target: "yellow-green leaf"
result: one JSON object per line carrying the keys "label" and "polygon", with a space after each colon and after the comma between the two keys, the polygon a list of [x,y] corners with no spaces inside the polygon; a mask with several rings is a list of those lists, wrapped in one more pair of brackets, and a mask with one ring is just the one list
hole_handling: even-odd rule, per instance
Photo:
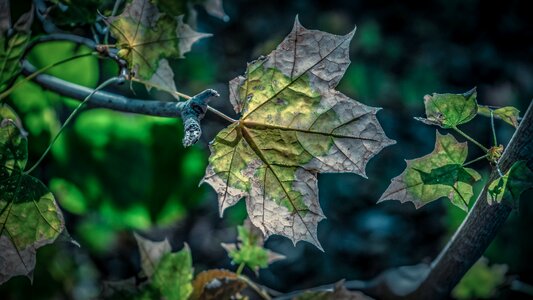
{"label": "yellow-green leaf", "polygon": [[495,264],[491,266],[488,265],[488,261],[485,257],[481,257],[464,276],[456,287],[452,290],[452,296],[456,299],[462,300],[475,299],[493,299],[497,291],[497,288],[505,283],[505,276],[508,270],[508,266],[501,264]]}
{"label": "yellow-green leaf", "polygon": [[473,195],[472,184],[482,178],[474,169],[462,167],[467,157],[467,142],[460,143],[450,134],[442,135],[436,130],[436,137],[435,148],[431,154],[415,159],[406,161],[407,166],[404,172],[398,176],[392,179],[391,183],[378,202],[389,200],[398,200],[403,203],[406,202],[412,202],[417,208],[443,197],[448,197],[453,204],[466,211],[468,210],[468,204]]}
{"label": "yellow-green leaf", "polygon": [[500,119],[509,124],[517,128],[519,123],[518,121],[520,112],[516,107],[510,106],[502,107],[494,109],[488,106],[478,105],[478,114],[482,115],[486,117],[491,117],[491,110],[494,117]]}
{"label": "yellow-green leaf", "polygon": [[120,50],[118,55],[124,58],[128,63],[132,77],[145,81],[160,87],[165,90],[174,91],[176,90],[173,78],[173,74],[168,63],[165,59],[170,58],[183,58],[185,53],[191,50],[192,45],[200,39],[211,35],[194,31],[191,27],[183,22],[183,16],[174,17],[159,11],[157,7],[148,0],[135,0],[127,4],[124,10],[120,15],[108,18],[107,22],[110,26],[110,32],[117,41],[117,46]]}
{"label": "yellow-green leaf", "polygon": [[52,243],[63,230],[64,224],[62,215],[53,196],[44,184],[37,179],[23,172],[27,159],[27,143],[25,133],[20,126],[20,122],[13,111],[6,105],[1,105],[0,110],[0,241],[0,284],[17,275],[27,275],[31,280],[36,259],[36,250],[44,245]]}
{"label": "yellow-green leaf", "polygon": [[475,117],[478,109],[476,87],[471,90],[462,94],[442,94],[434,93],[431,95],[424,96],[424,101],[426,114],[426,118],[414,118],[416,119],[430,125],[436,125],[445,128],[452,128],[458,125],[466,123]]}
{"label": "yellow-green leaf", "polygon": [[245,76],[240,76],[230,81],[230,99],[236,112],[242,115],[239,121],[222,130],[210,145],[211,155],[204,180],[214,188],[218,195],[220,213],[245,197],[249,217],[252,223],[262,231],[264,235],[279,234],[290,238],[293,242],[308,241],[321,249],[317,236],[317,226],[319,221],[325,218],[318,201],[317,172],[351,172],[364,176],[366,163],[383,148],[395,142],[387,138],[375,116],[379,108],[370,107],[360,103],[335,90],[349,64],[349,47],[354,31],[342,36],[306,29],[296,20],[292,31],[271,54],[248,64]]}
{"label": "yellow-green leaf", "polygon": [[260,230],[248,221],[242,226],[237,226],[238,236],[238,240],[235,244],[221,243],[222,247],[227,251],[229,256],[232,260],[232,263],[236,265],[244,264],[257,273],[260,268],[265,268],[272,263],[285,258],[285,256],[264,248],[264,240]]}

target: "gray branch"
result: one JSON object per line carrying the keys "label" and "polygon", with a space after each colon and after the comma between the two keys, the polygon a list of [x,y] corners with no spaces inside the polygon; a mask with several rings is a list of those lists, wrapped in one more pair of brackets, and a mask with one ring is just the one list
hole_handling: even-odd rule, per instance
{"label": "gray branch", "polygon": [[[413,266],[405,266],[388,270],[373,280],[361,290],[370,296],[380,299],[446,299],[465,274],[482,255],[504,224],[513,208],[505,202],[489,205],[487,201],[487,184],[480,193],[473,207],[459,228],[435,260],[430,264],[420,264]],[[505,172],[517,161],[522,160],[526,161],[529,168],[533,170],[533,102],[531,102],[517,130],[513,136],[499,162],[500,169]],[[494,170],[489,177],[489,183],[499,177],[498,171]]]}
{"label": "gray branch", "polygon": [[[106,108],[124,112],[164,117],[179,117],[183,119],[185,133],[183,141],[184,146],[187,147],[197,142],[201,135],[201,131],[200,122],[204,116],[207,110],[207,105],[211,97],[218,97],[219,95],[215,90],[207,89],[186,101],[180,102],[171,102],[147,100],[133,99],[112,93],[103,91],[97,91],[88,102],[88,106]],[[78,85],[47,74],[41,74],[32,79],[43,88],[56,92],[61,95],[76,99],[81,101],[87,97],[93,90],[93,89]],[[26,76],[36,71],[35,67],[25,60],[22,73]]]}

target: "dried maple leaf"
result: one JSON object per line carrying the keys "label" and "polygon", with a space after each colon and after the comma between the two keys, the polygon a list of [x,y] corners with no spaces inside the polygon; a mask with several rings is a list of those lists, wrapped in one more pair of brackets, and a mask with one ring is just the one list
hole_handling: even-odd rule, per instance
{"label": "dried maple leaf", "polygon": [[173,72],[165,58],[183,58],[184,54],[190,51],[193,44],[200,39],[211,36],[210,34],[196,32],[188,25],[183,22],[183,16],[173,17],[164,13],[159,12],[158,8],[147,0],[134,0],[128,4],[120,15],[108,18],[107,22],[110,26],[110,32],[117,41],[120,56],[126,59],[134,77],[166,90],[175,91],[176,89],[173,78]]}
{"label": "dried maple leaf", "polygon": [[325,218],[318,201],[317,172],[351,172],[364,176],[366,163],[383,148],[395,142],[386,137],[375,115],[379,109],[361,104],[334,89],[342,77],[349,64],[349,47],[354,31],[344,36],[335,35],[302,27],[296,18],[293,30],[275,50],[266,57],[248,64],[245,77],[240,76],[230,81],[230,99],[236,112],[241,114],[241,118],[218,134],[210,146],[211,154],[205,176],[203,180],[211,185],[218,193],[220,214],[245,196],[250,221],[267,237],[273,234],[280,234],[289,238],[295,243],[302,240],[307,241],[322,249],[317,238],[317,226],[319,221]]}

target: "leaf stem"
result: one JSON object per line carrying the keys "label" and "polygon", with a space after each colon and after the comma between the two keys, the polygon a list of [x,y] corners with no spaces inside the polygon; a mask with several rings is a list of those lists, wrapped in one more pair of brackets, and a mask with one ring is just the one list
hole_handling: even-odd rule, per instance
{"label": "leaf stem", "polygon": [[241,263],[238,267],[236,271],[236,273],[239,277],[240,276],[245,266],[245,263]]}
{"label": "leaf stem", "polygon": [[487,157],[489,155],[487,154],[484,155],[479,157],[471,160],[467,162],[462,165],[464,167],[471,164],[483,159]]}
{"label": "leaf stem", "polygon": [[27,76],[23,79],[18,81],[14,84],[8,89],[0,94],[0,103],[4,101],[2,100],[7,97],[13,90],[17,88],[22,84],[26,82],[31,80],[37,76],[52,68],[73,60],[84,57],[97,54],[95,53],[97,52],[90,52],[82,54],[81,54],[70,57],[59,61],[48,65],[38,70]]}
{"label": "leaf stem", "polygon": [[496,132],[495,133],[494,117],[494,113],[492,109],[490,111],[491,127],[493,136],[494,146],[496,147],[498,146]]}
{"label": "leaf stem", "polygon": [[42,161],[51,149],[53,145],[59,137],[65,128],[70,122],[73,118],[83,106],[84,104],[88,102],[93,95],[98,91],[104,88],[109,85],[124,79],[121,77],[112,77],[101,84],[92,91],[73,111],[66,120],[61,127],[58,132],[53,139],[44,152],[34,165],[26,171],[25,170],[24,174],[30,174]]}
{"label": "leaf stem", "polygon": [[[166,92],[177,96],[186,100],[188,100],[193,97],[186,94],[176,91],[173,91],[159,85],[149,82],[135,78],[131,78],[131,81],[137,82],[146,85]],[[207,110],[224,119],[232,123],[235,123],[239,121],[232,118],[220,111],[208,105],[207,106]]]}
{"label": "leaf stem", "polygon": [[481,149],[482,149],[486,154],[489,150],[480,143],[462,131],[456,127],[452,127],[453,131],[454,130],[461,135],[471,142],[473,143]]}

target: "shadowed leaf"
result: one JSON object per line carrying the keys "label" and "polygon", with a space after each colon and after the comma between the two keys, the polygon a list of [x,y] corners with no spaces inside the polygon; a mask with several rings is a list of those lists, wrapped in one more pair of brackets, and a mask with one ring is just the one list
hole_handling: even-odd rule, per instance
{"label": "shadowed leaf", "polygon": [[424,96],[424,101],[426,113],[426,118],[414,118],[416,119],[430,125],[436,125],[445,128],[451,128],[466,123],[475,117],[478,109],[476,88],[473,89],[463,94],[441,94],[433,93],[433,95],[428,95]]}
{"label": "shadowed leaf", "polygon": [[516,161],[511,167],[504,176],[495,180],[489,185],[487,193],[487,199],[490,205],[494,202],[499,203],[503,200],[510,204],[514,207],[518,207],[518,202],[522,193],[527,190],[533,188],[533,172],[527,165],[525,161]]}
{"label": "shadowed leaf", "polygon": [[468,210],[468,204],[473,195],[472,184],[482,178],[476,171],[470,168],[466,168],[462,166],[467,157],[467,143],[459,143],[451,134],[442,135],[436,130],[436,137],[435,148],[433,152],[423,157],[407,161],[407,166],[404,172],[392,180],[390,185],[380,198],[378,202],[389,200],[398,200],[403,203],[406,202],[412,202],[417,208],[443,197],[448,197],[453,204],[466,211]]}
{"label": "shadowed leaf", "polygon": [[8,280],[13,276],[26,275],[31,279],[36,260],[35,255],[38,248],[53,242],[64,229],[64,223],[62,215],[53,196],[42,182],[31,176],[23,173],[27,160],[27,146],[26,135],[20,126],[20,122],[12,110],[6,105],[1,105],[0,110],[0,241],[0,284]]}
{"label": "shadowed leaf", "polygon": [[210,145],[211,154],[204,181],[210,184],[218,194],[220,214],[245,196],[249,220],[267,236],[279,234],[289,238],[294,242],[307,241],[322,249],[317,238],[317,226],[319,221],[325,218],[318,201],[317,172],[351,172],[364,176],[366,163],[383,148],[395,142],[386,137],[376,117],[379,108],[370,107],[353,100],[334,89],[343,76],[349,64],[349,47],[354,31],[344,36],[340,36],[305,28],[296,20],[292,31],[273,52],[266,57],[248,64],[245,76],[239,76],[230,82],[230,100],[236,112],[242,115],[240,120],[221,131]]}
{"label": "shadowed leaf", "polygon": [[141,258],[141,266],[144,273],[147,277],[152,277],[152,276],[162,257],[167,253],[171,253],[171,246],[167,239],[161,242],[152,241],[142,237],[136,233],[133,234],[137,242]]}
{"label": "shadowed leaf", "polygon": [[192,285],[193,273],[191,253],[189,247],[186,245],[181,251],[173,253],[168,253],[163,256],[156,268],[151,281],[150,286],[154,289],[158,291],[162,299],[175,300],[187,299],[192,292]]}
{"label": "shadowed leaf", "polygon": [[0,29],[0,93],[6,89],[10,82],[19,72],[21,67],[20,60],[30,39],[30,28],[33,21],[33,9],[21,16],[12,28],[12,32],[8,32],[11,26],[10,22],[9,5],[6,7],[2,7],[3,11]]}
{"label": "shadowed leaf", "polygon": [[122,14],[107,19],[112,36],[117,40],[117,46],[120,50],[117,54],[124,58],[128,63],[132,77],[157,85],[161,85],[165,90],[176,91],[173,78],[164,77],[172,73],[165,58],[183,58],[185,53],[191,50],[192,45],[199,39],[211,36],[210,34],[196,32],[183,22],[183,16],[174,17],[161,12],[148,0],[135,0],[127,4]]}

